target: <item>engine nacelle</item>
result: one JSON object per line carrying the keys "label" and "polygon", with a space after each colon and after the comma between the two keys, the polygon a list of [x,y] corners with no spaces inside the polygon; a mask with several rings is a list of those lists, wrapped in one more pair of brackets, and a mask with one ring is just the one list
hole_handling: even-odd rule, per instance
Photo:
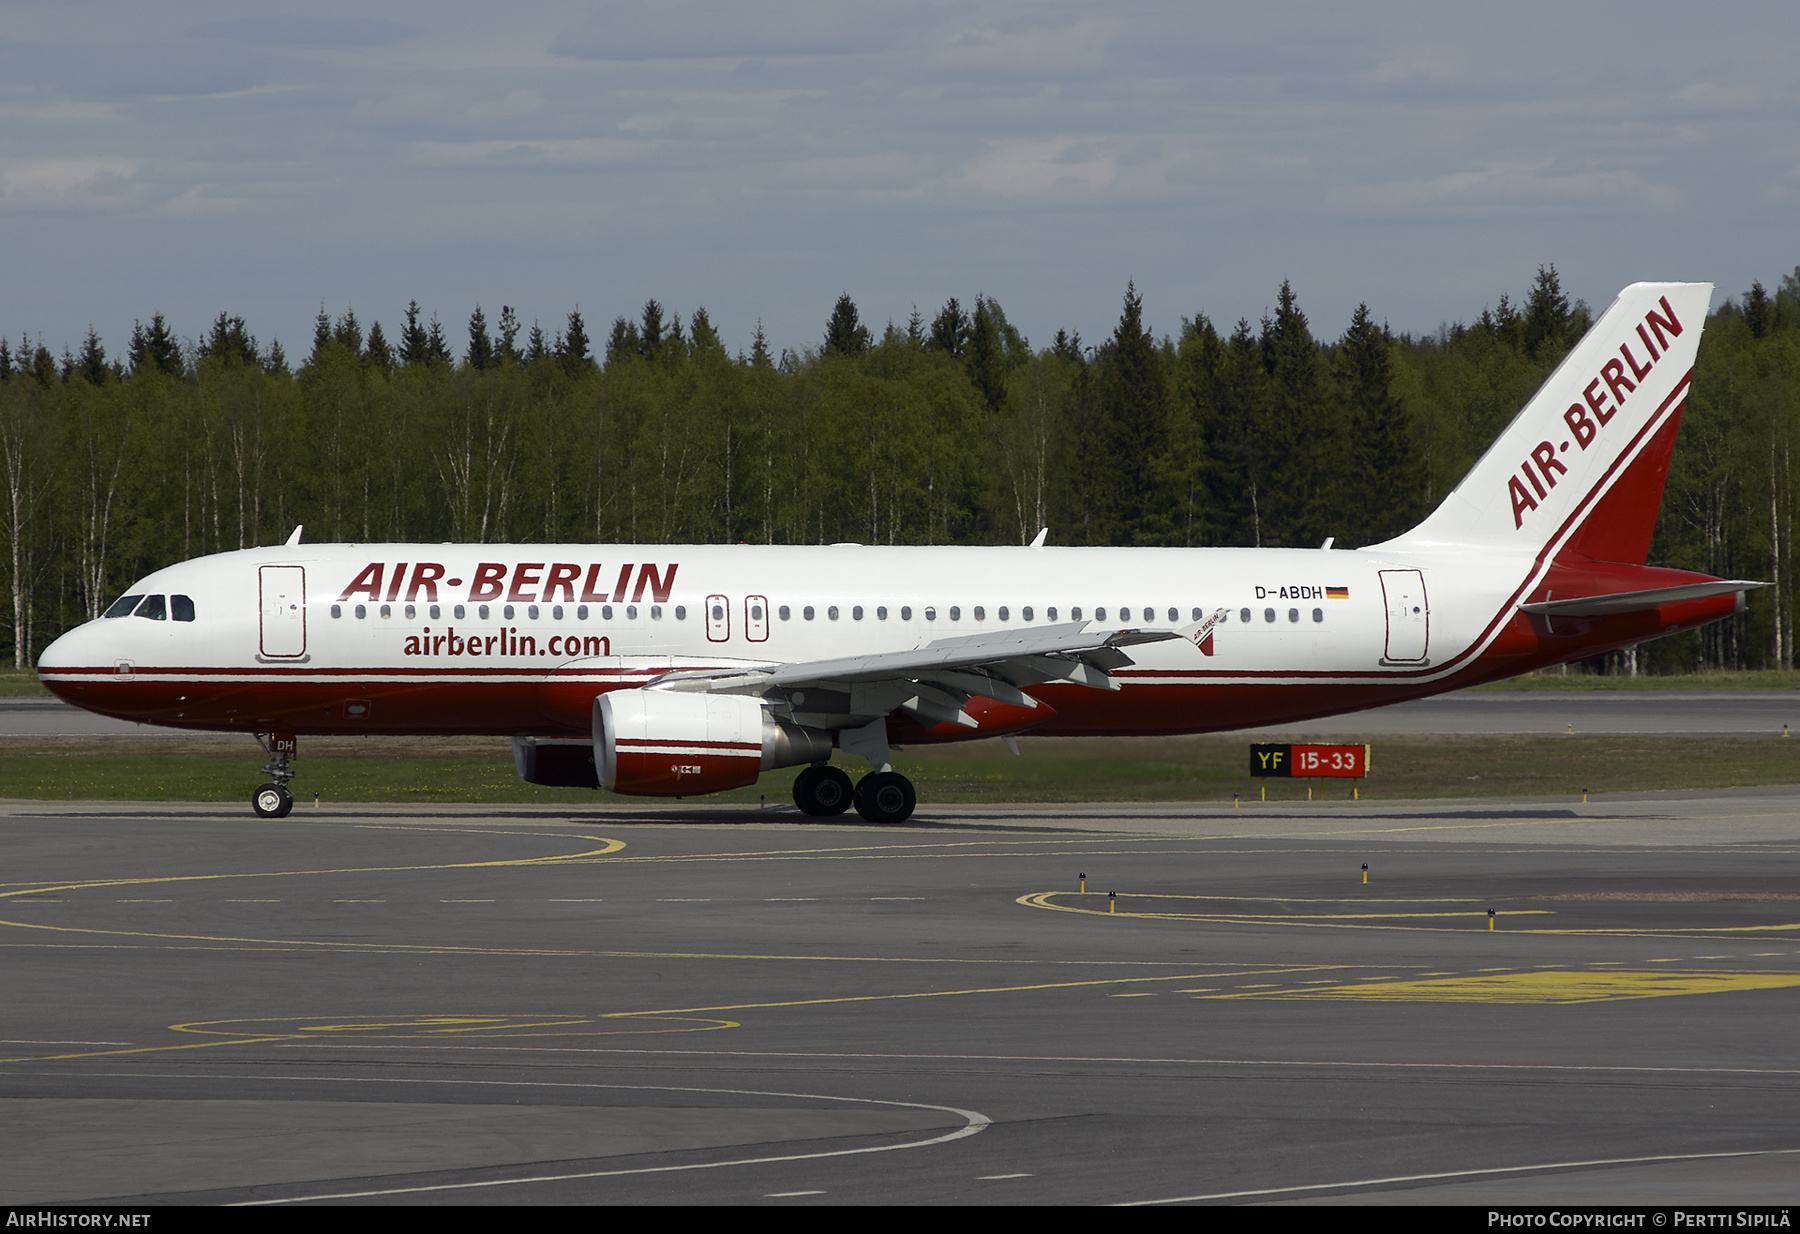
{"label": "engine nacelle", "polygon": [[601,785],[611,792],[662,797],[700,795],[753,784],[764,770],[826,760],[832,755],[831,734],[783,723],[770,716],[760,700],[747,696],[634,689],[608,692],[595,700],[593,708],[593,742]]}

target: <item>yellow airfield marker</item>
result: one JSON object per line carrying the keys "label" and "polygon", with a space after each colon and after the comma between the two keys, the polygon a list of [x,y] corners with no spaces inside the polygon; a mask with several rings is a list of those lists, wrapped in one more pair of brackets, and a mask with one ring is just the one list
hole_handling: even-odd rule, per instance
{"label": "yellow airfield marker", "polygon": [[1363,863],[1361,868],[1362,870],[1362,882],[1365,886],[1368,884],[1369,874],[1369,867],[1367,863]]}
{"label": "yellow airfield marker", "polygon": [[1488,931],[1493,933],[1495,926],[1496,911],[1491,908],[1487,910],[1488,922]]}
{"label": "yellow airfield marker", "polygon": [[1078,892],[1084,894],[1085,894],[1085,873],[1083,872],[1078,875]]}

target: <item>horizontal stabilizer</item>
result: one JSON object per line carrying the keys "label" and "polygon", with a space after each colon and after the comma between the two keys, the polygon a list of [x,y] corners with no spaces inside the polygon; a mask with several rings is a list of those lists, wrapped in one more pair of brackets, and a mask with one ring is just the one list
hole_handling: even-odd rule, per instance
{"label": "horizontal stabilizer", "polygon": [[1708,598],[1734,592],[1743,592],[1768,587],[1770,583],[1741,580],[1717,580],[1708,582],[1645,590],[1522,604],[1519,610],[1536,615],[1570,617],[1604,616],[1655,609],[1666,605]]}

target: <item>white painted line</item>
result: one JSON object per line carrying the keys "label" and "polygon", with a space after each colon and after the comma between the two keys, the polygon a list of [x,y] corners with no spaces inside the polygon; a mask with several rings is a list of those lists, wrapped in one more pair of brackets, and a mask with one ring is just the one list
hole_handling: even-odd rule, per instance
{"label": "white painted line", "polygon": [[1115,1206],[1147,1206],[1310,1192],[1338,1189],[1557,1170],[1681,1161],[1728,1159],[1800,1153],[1800,1149],[1780,1149],[1664,1155],[1560,1162],[1521,1166],[1442,1172],[1317,1184],[1194,1195],[1154,1200],[1124,1202]]}
{"label": "white painted line", "polygon": [[976,1176],[976,1181],[992,1181],[1005,1180],[1034,1177],[1032,1173],[1009,1173],[1007,1174],[1001,1174],[982,1176]]}
{"label": "white painted line", "polygon": [[801,1190],[773,1193],[766,1193],[765,1198],[784,1198],[826,1194],[824,1190]]}
{"label": "white painted line", "polygon": [[[541,1183],[680,1172],[873,1154],[935,1146],[966,1138],[989,1128],[992,1120],[979,1112],[926,1103],[800,1093],[671,1086],[620,1085],[538,1081],[398,1080],[387,1077],[242,1076],[238,1079],[297,1080],[330,1083],[363,1083],[522,1088],[546,1088],[685,1093],[778,1098],[929,1110],[965,1118],[965,1126],[939,1136],[906,1143],[670,1166],[576,1172],[504,1179],[285,1197],[278,1199],[244,1201],[226,1206],[245,1207],[479,1189]],[[139,1073],[139,1078],[170,1078],[174,1076],[149,1077]]]}

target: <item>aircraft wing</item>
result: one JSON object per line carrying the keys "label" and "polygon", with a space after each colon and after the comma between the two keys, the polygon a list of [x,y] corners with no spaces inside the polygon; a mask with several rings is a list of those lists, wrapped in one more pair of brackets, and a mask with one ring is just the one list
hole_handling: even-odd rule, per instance
{"label": "aircraft wing", "polygon": [[833,694],[832,710],[848,716],[876,718],[895,710],[908,710],[929,723],[949,722],[976,727],[961,705],[975,696],[1017,706],[1040,706],[1021,687],[1051,682],[1067,682],[1100,689],[1119,689],[1108,672],[1134,663],[1122,649],[1137,644],[1189,637],[1183,630],[1099,630],[1082,621],[1023,629],[1008,629],[934,640],[924,648],[751,668],[740,671],[694,670],[671,672],[649,683],[647,688],[794,697],[813,690]]}

